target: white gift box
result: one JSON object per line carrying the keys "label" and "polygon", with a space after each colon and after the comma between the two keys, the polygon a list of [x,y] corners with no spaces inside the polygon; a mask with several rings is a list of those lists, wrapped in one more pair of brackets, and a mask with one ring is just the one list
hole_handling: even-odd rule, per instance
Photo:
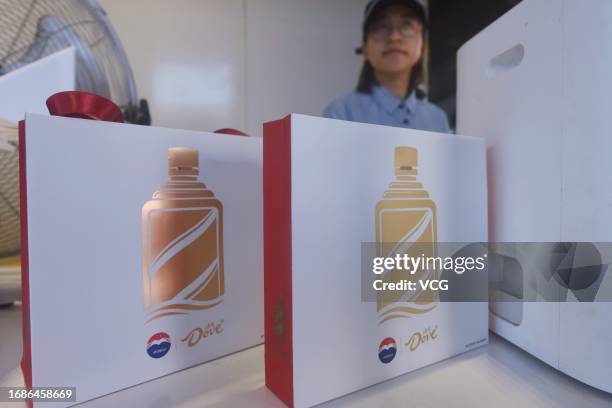
{"label": "white gift box", "polygon": [[[312,406],[447,358],[487,343],[487,302],[450,303],[431,301],[423,303],[362,301],[361,244],[371,242],[408,242],[418,236],[429,242],[483,242],[487,235],[486,178],[484,142],[476,138],[325,119],[292,114],[285,119],[264,124],[264,220],[266,371],[266,385],[287,405],[295,407]],[[412,237],[402,239],[397,224]]]}
{"label": "white gift box", "polygon": [[22,120],[26,112],[43,114],[47,112],[44,102],[47,97],[58,92],[73,90],[75,86],[75,50],[72,46],[44,57],[32,63],[23,66],[15,70],[0,76],[0,117],[15,122]]}
{"label": "white gift box", "polygon": [[[14,70],[0,76],[0,128],[3,120],[16,123],[24,118],[25,112],[38,113],[47,112],[44,102],[47,96],[60,91],[74,90],[75,84],[75,48],[69,47]],[[0,207],[0,257],[19,253],[20,239],[19,233],[20,225],[19,213],[15,210],[19,207],[18,151],[0,134],[0,192],[3,203]],[[0,304],[7,304],[21,299],[21,273],[18,257],[0,259]]]}
{"label": "white gift box", "polygon": [[[22,364],[28,387],[76,387],[76,403],[132,386],[263,342],[262,199],[261,140],[237,136],[139,126],[97,121],[27,114],[20,141],[22,194],[24,290],[24,359]],[[61,407],[71,403],[34,403],[38,406]]]}
{"label": "white gift box", "polygon": [[[612,62],[612,2],[605,0],[580,1],[576,0],[525,0],[465,44],[458,53],[458,131],[485,138],[487,146],[491,222],[489,240],[499,242],[612,242],[612,162],[609,157],[612,146],[610,116],[612,105],[610,97]],[[517,302],[492,304],[491,329],[552,366],[592,386],[612,392],[612,357],[609,347],[612,336],[612,306],[608,303],[578,303],[570,294],[569,303]],[[550,244],[548,254],[544,245],[531,246],[531,252],[515,254],[518,260],[538,258],[540,263],[547,266],[555,246]],[[516,278],[526,296],[532,283],[544,270],[523,262],[522,276]],[[610,293],[609,271],[601,284],[602,292]],[[603,254],[603,263],[610,263],[610,257]]]}

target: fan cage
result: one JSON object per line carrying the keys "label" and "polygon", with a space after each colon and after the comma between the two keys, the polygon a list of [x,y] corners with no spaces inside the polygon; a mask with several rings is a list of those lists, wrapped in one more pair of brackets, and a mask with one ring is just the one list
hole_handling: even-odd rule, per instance
{"label": "fan cage", "polygon": [[[46,16],[57,17],[65,27],[59,30],[73,30],[87,49],[80,49],[80,45],[76,46],[77,55],[90,52],[95,57],[95,61],[105,76],[108,83],[109,94],[102,89],[93,89],[87,86],[88,81],[79,81],[78,74],[93,76],[86,66],[77,65],[77,90],[87,91],[97,93],[110,99],[124,109],[130,106],[137,106],[138,100],[132,72],[125,53],[113,29],[105,12],[95,0],[0,0],[0,67],[10,67],[16,65],[28,52],[36,40],[43,42],[44,46],[35,52],[40,58],[64,49],[50,38],[36,38],[39,20]],[[49,36],[60,35],[58,31],[52,31]]]}

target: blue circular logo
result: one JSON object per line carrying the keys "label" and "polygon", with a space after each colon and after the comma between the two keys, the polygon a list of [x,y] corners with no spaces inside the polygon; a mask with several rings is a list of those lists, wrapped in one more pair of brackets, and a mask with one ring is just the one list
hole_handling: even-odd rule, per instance
{"label": "blue circular logo", "polygon": [[170,349],[171,345],[171,341],[170,337],[167,333],[163,332],[159,332],[150,337],[147,344],[147,353],[150,357],[155,358],[160,358],[166,355]]}
{"label": "blue circular logo", "polygon": [[387,337],[380,343],[378,351],[378,357],[382,363],[387,364],[391,362],[394,358],[397,352],[397,348],[395,340],[391,337]]}

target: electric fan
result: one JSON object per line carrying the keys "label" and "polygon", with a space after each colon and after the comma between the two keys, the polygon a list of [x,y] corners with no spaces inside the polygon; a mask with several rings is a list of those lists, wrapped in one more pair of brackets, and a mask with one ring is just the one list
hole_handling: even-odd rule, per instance
{"label": "electric fan", "polygon": [[[75,49],[76,90],[89,91],[108,98],[122,108],[127,122],[148,125],[151,121],[146,100],[138,99],[133,75],[123,48],[105,12],[95,0],[0,0],[0,76],[54,53],[71,46]],[[19,193],[16,124],[0,121],[0,305],[15,300],[15,277],[19,277],[19,263],[17,258],[20,249],[19,226]]]}

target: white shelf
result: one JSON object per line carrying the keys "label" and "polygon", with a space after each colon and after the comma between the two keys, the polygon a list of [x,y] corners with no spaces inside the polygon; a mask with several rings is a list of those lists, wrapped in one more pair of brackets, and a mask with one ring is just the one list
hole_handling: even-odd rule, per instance
{"label": "white shelf", "polygon": [[[324,407],[406,407],[408,400],[413,407],[446,407],[495,408],[532,406],[543,407],[612,407],[612,396],[581,383],[559,372],[495,335],[491,334],[489,345],[388,381],[319,406]],[[196,408],[207,407],[223,408],[227,407],[272,408],[285,406],[265,387],[264,358],[264,346],[259,346],[100,398],[81,405],[82,408],[163,407]],[[8,381],[6,375],[13,370],[19,362],[21,351],[21,306],[0,310],[0,378],[0,386],[14,386],[19,384]],[[6,407],[21,407],[21,404],[7,404]]]}

